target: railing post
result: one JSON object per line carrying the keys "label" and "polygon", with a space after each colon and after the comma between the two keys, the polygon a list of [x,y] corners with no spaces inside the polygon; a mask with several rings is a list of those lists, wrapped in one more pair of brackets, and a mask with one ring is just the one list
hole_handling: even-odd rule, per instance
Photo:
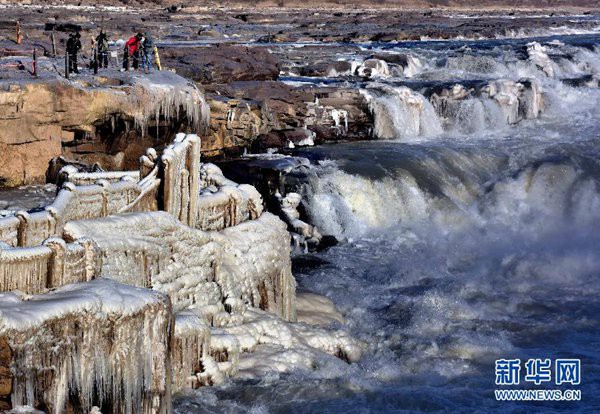
{"label": "railing post", "polygon": [[35,47],[33,50],[33,61],[32,65],[33,73],[34,76],[38,76],[38,66],[37,53]]}
{"label": "railing post", "polygon": [[95,75],[98,74],[98,53],[97,48],[94,48],[94,52],[93,55],[94,59],[93,66],[93,70]]}
{"label": "railing post", "polygon": [[124,51],[124,57],[126,64],[126,68],[125,66],[126,71],[129,71],[130,69],[130,64],[131,64],[130,60],[129,49],[126,47]]}
{"label": "railing post", "polygon": [[50,237],[43,242],[43,245],[53,251],[48,261],[48,276],[46,286],[47,288],[59,287],[65,284],[65,267],[67,247],[66,243],[62,238],[56,237]]}
{"label": "railing post", "polygon": [[21,44],[22,40],[20,23],[18,20],[16,23],[16,42],[19,46]]}
{"label": "railing post", "polygon": [[156,45],[154,48],[155,62],[158,70],[161,71],[162,69],[158,48]]}
{"label": "railing post", "polygon": [[56,44],[54,28],[53,29],[51,35],[52,49],[53,57],[56,57],[57,52],[56,48]]}

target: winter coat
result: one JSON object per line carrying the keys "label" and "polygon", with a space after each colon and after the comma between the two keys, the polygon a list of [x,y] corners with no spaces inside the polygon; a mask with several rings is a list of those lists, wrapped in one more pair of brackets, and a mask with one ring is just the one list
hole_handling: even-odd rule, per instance
{"label": "winter coat", "polygon": [[129,56],[134,56],[137,52],[140,45],[140,43],[139,39],[135,36],[133,36],[125,43],[125,47],[128,51]]}
{"label": "winter coat", "polygon": [[108,52],[109,48],[108,38],[103,34],[100,35],[96,37],[97,44],[97,48],[98,52],[103,53]]}
{"label": "winter coat", "polygon": [[148,55],[150,55],[155,52],[154,51],[154,41],[151,36],[150,37],[147,33],[144,37],[145,37],[145,39],[143,43],[144,53]]}
{"label": "winter coat", "polygon": [[71,36],[68,40],[66,45],[67,53],[72,54],[70,55],[75,55],[81,50],[82,46],[80,41],[78,37]]}

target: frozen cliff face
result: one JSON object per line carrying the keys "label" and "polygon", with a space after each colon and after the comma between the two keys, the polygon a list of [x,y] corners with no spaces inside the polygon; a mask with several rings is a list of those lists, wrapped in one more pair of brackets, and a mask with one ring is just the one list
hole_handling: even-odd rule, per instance
{"label": "frozen cliff face", "polygon": [[[0,291],[13,290],[42,295],[0,294],[0,409],[27,406],[54,412],[85,410],[91,412],[167,412],[170,408],[170,392],[222,383],[229,378],[313,366],[328,353],[349,362],[359,358],[362,347],[343,332],[322,327],[342,318],[329,301],[319,297],[304,301],[303,322],[316,323],[319,327],[296,323],[296,282],[291,273],[290,238],[285,222],[264,211],[262,197],[253,186],[233,183],[213,164],[200,164],[200,139],[195,135],[178,134],[160,157],[151,148],[141,157],[139,171],[83,173],[68,165],[61,172],[66,181],[53,203],[39,211],[25,211],[0,219]],[[321,237],[316,229],[299,220],[299,195],[291,193],[282,202],[282,207],[294,228],[311,241]],[[9,387],[2,388],[2,379],[8,377]],[[246,357],[246,352],[257,352],[256,357]],[[155,211],[159,205],[167,211]]]}
{"label": "frozen cliff face", "polygon": [[[8,187],[44,181],[49,162],[63,153],[63,146],[81,139],[87,148],[80,155],[71,144],[69,156],[85,159],[90,164],[98,160],[107,168],[122,168],[124,163],[131,159],[135,162],[142,153],[136,153],[136,139],[145,134],[150,126],[158,126],[162,120],[203,132],[208,124],[209,110],[202,92],[192,83],[170,71],[157,71],[148,75],[140,76],[127,72],[113,72],[110,78],[80,76],[71,82],[48,72],[36,80],[4,80],[0,82],[0,177]],[[111,139],[111,146],[105,144],[108,135]],[[89,152],[94,152],[95,160],[90,159]]]}
{"label": "frozen cliff face", "polygon": [[[363,347],[344,332],[286,322],[296,320],[295,297],[295,281],[290,271],[290,240],[284,223],[270,213],[263,213],[261,217],[218,232],[204,232],[183,226],[164,212],[134,214],[69,223],[64,231],[70,239],[85,235],[94,239],[104,254],[102,274],[128,283],[142,285],[169,294],[177,313],[173,362],[174,389],[180,389],[221,383],[228,377],[246,377],[260,375],[268,371],[287,371],[301,367],[310,368],[323,352],[351,362],[359,358]],[[327,300],[313,298],[304,302],[303,321],[321,325],[342,318]],[[129,234],[128,240],[123,240],[121,234]],[[247,352],[257,352],[254,357]]]}
{"label": "frozen cliff face", "polygon": [[47,412],[59,413],[71,410],[89,412],[93,406],[102,407],[103,412],[146,413],[161,413],[170,410],[169,346],[170,342],[171,310],[168,298],[160,293],[119,284],[111,280],[99,279],[89,282],[64,286],[51,293],[37,296],[25,296],[14,293],[0,293],[0,340],[4,355],[9,354],[9,358],[2,358],[3,368],[9,368],[12,391],[0,397],[14,406],[25,405],[42,409]]}

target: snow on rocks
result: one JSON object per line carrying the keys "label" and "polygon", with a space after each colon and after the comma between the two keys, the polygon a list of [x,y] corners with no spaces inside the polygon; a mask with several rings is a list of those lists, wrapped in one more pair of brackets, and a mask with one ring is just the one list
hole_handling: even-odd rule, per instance
{"label": "snow on rocks", "polygon": [[225,328],[226,331],[238,338],[242,351],[240,357],[237,378],[254,378],[262,376],[270,372],[287,372],[300,367],[312,370],[323,353],[335,356],[348,362],[357,361],[363,352],[363,345],[352,338],[345,332],[308,325],[303,323],[289,324],[258,309],[249,309],[245,314],[244,324]]}
{"label": "snow on rocks", "polygon": [[337,309],[332,301],[327,297],[310,292],[298,292],[296,298],[297,320],[306,324],[325,327],[329,326],[337,322],[340,323],[344,323],[344,319],[342,315]]}
{"label": "snow on rocks", "polygon": [[[261,306],[287,319],[293,319],[295,314],[293,299],[295,283],[291,274],[289,254],[289,238],[284,223],[269,213],[265,213],[259,218],[219,232],[206,232],[186,227],[166,212],[148,212],[115,216],[94,220],[74,221],[67,224],[64,235],[69,239],[76,240],[85,236],[95,240],[103,256],[101,274],[124,283],[157,289],[169,295],[176,310],[209,306],[216,306],[223,310],[223,301],[228,298],[239,298],[251,306]],[[123,233],[130,236],[124,239]]]}

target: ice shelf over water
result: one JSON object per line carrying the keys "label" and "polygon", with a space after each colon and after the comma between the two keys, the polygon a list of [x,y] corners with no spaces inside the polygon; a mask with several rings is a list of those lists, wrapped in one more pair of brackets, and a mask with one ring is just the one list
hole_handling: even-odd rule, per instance
{"label": "ice shelf over water", "polygon": [[0,388],[1,409],[29,407],[55,413],[73,410],[132,413],[170,412],[171,394],[189,388],[218,384],[232,378],[264,375],[267,371],[284,372],[300,367],[310,368],[326,354],[350,362],[359,359],[363,346],[343,331],[326,327],[342,320],[331,303],[317,295],[304,304],[301,323],[296,323],[296,283],[291,271],[291,239],[284,222],[263,210],[263,199],[254,187],[229,181],[214,164],[200,164],[200,139],[195,135],[178,134],[174,142],[159,155],[151,148],[140,160],[140,171],[81,173],[68,166],[61,174],[67,180],[52,204],[40,209],[0,218],[0,285],[5,293],[0,294],[0,371],[8,387]]}

